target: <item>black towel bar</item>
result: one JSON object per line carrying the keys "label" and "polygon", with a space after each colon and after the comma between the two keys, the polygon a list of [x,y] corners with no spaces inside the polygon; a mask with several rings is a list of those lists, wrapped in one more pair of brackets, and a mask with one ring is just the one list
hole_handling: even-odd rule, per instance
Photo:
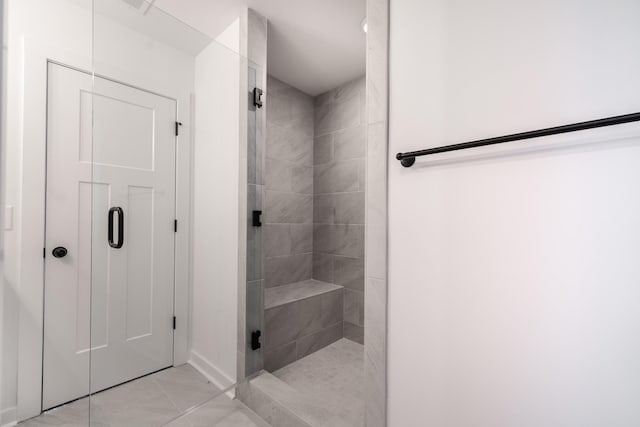
{"label": "black towel bar", "polygon": [[640,121],[640,112],[624,115],[616,116],[566,125],[524,132],[508,135],[443,146],[422,150],[397,154],[395,159],[399,160],[404,167],[411,167],[415,162],[416,157],[465,149],[510,142],[553,135],[609,126],[627,123],[631,122]]}

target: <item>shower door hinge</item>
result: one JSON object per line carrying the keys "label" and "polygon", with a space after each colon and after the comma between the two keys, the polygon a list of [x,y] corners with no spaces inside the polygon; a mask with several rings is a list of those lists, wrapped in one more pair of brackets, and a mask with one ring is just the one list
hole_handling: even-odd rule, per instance
{"label": "shower door hinge", "polygon": [[261,219],[262,211],[260,210],[253,210],[252,213],[252,226],[257,227],[261,227],[262,225]]}
{"label": "shower door hinge", "polygon": [[176,330],[176,316],[173,316],[173,330]]}
{"label": "shower door hinge", "polygon": [[174,232],[177,233],[178,227],[178,220],[176,219],[174,219]]}
{"label": "shower door hinge", "polygon": [[175,135],[178,136],[179,134],[179,127],[182,126],[182,123],[177,121],[175,123]]}
{"label": "shower door hinge", "polygon": [[251,333],[251,350],[255,351],[261,348],[260,338],[261,336],[261,330],[257,330]]}
{"label": "shower door hinge", "polygon": [[253,101],[255,107],[260,108],[263,106],[263,90],[260,89],[256,87],[253,91]]}

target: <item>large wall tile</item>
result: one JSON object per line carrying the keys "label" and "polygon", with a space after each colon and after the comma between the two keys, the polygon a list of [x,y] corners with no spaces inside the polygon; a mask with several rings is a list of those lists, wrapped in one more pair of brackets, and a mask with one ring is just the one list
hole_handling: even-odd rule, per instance
{"label": "large wall tile", "polygon": [[323,328],[322,303],[322,297],[311,297],[292,303],[299,305],[298,317],[290,320],[294,321],[299,329],[298,338],[304,336],[317,332]]}
{"label": "large wall tile", "polygon": [[356,126],[360,124],[360,99],[357,93],[351,97],[340,103],[333,103],[317,107],[315,111],[315,119],[314,123],[315,131],[315,135],[318,136]]}
{"label": "large wall tile", "polygon": [[360,125],[335,133],[334,136],[334,154],[336,159],[340,160],[354,158],[361,158],[365,156],[366,146],[366,125]]}
{"label": "large wall tile", "polygon": [[265,223],[311,223],[313,219],[313,195],[277,192],[268,190],[266,193],[266,199],[264,217]]}
{"label": "large wall tile", "polygon": [[265,162],[266,169],[265,178],[265,186],[267,190],[271,190],[283,192],[291,192],[292,185],[291,180],[291,171],[292,163],[281,160],[271,158],[267,158]]}
{"label": "large wall tile", "polygon": [[327,163],[333,161],[334,156],[333,134],[327,134],[327,135],[321,136],[314,138],[314,148],[313,161],[314,165],[317,165]]}
{"label": "large wall tile", "polygon": [[330,224],[334,223],[335,214],[334,201],[334,194],[315,194],[314,197],[314,207],[313,205],[314,212],[313,214],[314,224]]}
{"label": "large wall tile", "polygon": [[313,239],[313,253],[325,253],[329,254],[333,253],[335,249],[334,234],[332,229],[333,227],[332,225],[320,224],[314,224]]}
{"label": "large wall tile", "polygon": [[344,289],[344,320],[359,326],[364,326],[364,292],[360,291],[355,291],[348,289]]}
{"label": "large wall tile", "polygon": [[344,303],[344,298],[343,289],[327,293],[320,296],[321,304],[321,322],[323,329],[337,323],[343,321]]}
{"label": "large wall tile", "polygon": [[359,224],[363,225],[365,222],[365,192],[351,192],[349,193],[338,193],[333,196],[334,214],[334,222],[337,224]]}
{"label": "large wall tile", "polygon": [[314,227],[313,247],[314,252],[340,255],[350,257],[364,257],[364,225],[351,225],[337,224],[333,225],[315,224]]}
{"label": "large wall tile", "polygon": [[313,166],[313,137],[288,128],[283,127],[267,121],[267,138],[266,157],[275,159],[284,160],[300,165]]}
{"label": "large wall tile", "polygon": [[264,244],[264,256],[268,258],[280,256],[309,253],[313,250],[312,242],[313,240],[313,224],[266,224],[263,226]]}
{"label": "large wall tile", "polygon": [[265,185],[268,190],[283,192],[291,192],[303,194],[311,194],[313,191],[313,168],[309,166],[299,166],[292,162],[271,158],[266,158],[266,170]]}
{"label": "large wall tile", "polygon": [[331,104],[345,102],[358,94],[363,93],[365,89],[365,76],[363,76],[355,79],[329,91],[317,96],[314,100],[315,109]]}
{"label": "large wall tile", "polygon": [[303,103],[287,95],[279,94],[270,96],[270,107],[267,113],[267,119],[269,123],[280,126],[311,138],[314,135],[313,130],[313,125],[314,115],[313,111],[306,111],[296,110],[295,106]]}
{"label": "large wall tile", "polygon": [[329,254],[321,253],[314,251],[313,256],[313,268],[312,277],[317,280],[322,281],[329,283],[334,283],[334,256]]}
{"label": "large wall tile", "polygon": [[386,243],[387,221],[387,139],[386,122],[369,125],[367,181],[369,185],[367,206],[366,210],[367,228],[366,268],[368,272],[368,277],[386,278],[386,262],[387,250]]}
{"label": "large wall tile", "polygon": [[343,325],[343,337],[356,342],[364,345],[364,327],[353,324],[345,321]]}
{"label": "large wall tile", "polygon": [[364,159],[349,159],[347,160],[321,165],[314,166],[314,194],[343,192],[358,191],[360,188],[359,175],[359,169],[364,163]]}
{"label": "large wall tile", "polygon": [[295,166],[291,168],[291,191],[296,193],[311,194],[313,193],[313,168],[305,166]]}
{"label": "large wall tile", "polygon": [[266,310],[265,311],[265,327],[264,346],[265,352],[270,349],[295,341],[299,336],[299,325],[291,319],[298,319],[298,315],[300,306],[296,304],[287,304]]}
{"label": "large wall tile", "polygon": [[293,341],[284,345],[264,351],[264,369],[270,372],[273,372],[297,360],[296,342]]}
{"label": "large wall tile", "polygon": [[300,358],[304,357],[342,338],[343,334],[343,328],[342,321],[320,331],[302,338],[297,343],[297,357]]}
{"label": "large wall tile", "polygon": [[334,283],[353,290],[364,291],[364,259],[360,258],[353,258],[338,256],[334,256],[333,272],[334,276]]}
{"label": "large wall tile", "polygon": [[264,257],[268,258],[272,257],[289,255],[292,254],[292,245],[290,228],[290,224],[263,224],[264,247],[263,245]]}
{"label": "large wall tile", "polygon": [[313,224],[290,224],[291,254],[296,254],[311,253],[313,250]]}
{"label": "large wall tile", "polygon": [[332,253],[349,257],[364,257],[364,225],[341,225],[340,224],[332,226],[331,237],[334,249]]}
{"label": "large wall tile", "polygon": [[268,76],[268,87],[272,84],[277,88],[268,93],[268,100],[269,104],[267,114],[267,121],[272,124],[278,125],[284,128],[290,129],[307,136],[314,136],[313,124],[314,118],[314,110],[313,99],[309,96],[279,81],[271,76]]}
{"label": "large wall tile", "polygon": [[303,281],[311,278],[312,272],[312,253],[305,254],[266,258],[264,262],[265,278],[265,287],[271,287],[278,286]]}

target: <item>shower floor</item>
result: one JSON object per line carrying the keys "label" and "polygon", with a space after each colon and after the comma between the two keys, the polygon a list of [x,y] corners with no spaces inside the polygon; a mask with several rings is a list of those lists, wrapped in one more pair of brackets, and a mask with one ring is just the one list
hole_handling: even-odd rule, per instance
{"label": "shower floor", "polygon": [[320,405],[350,426],[364,426],[363,370],[363,345],[347,339],[343,338],[324,348],[284,367],[274,372],[273,375],[294,388],[312,397]]}
{"label": "shower floor", "polygon": [[[166,425],[173,427],[192,427],[205,426],[228,427],[269,427],[266,423],[239,401],[229,398],[190,365],[183,365],[179,367],[167,369],[96,394],[91,397],[91,426],[142,426],[156,427]],[[49,411],[17,425],[21,427],[48,426],[88,426],[89,399],[84,398]],[[185,416],[175,419],[186,411],[207,401]]]}
{"label": "shower floor", "polygon": [[363,370],[363,345],[343,338],[321,349],[272,373],[264,371],[257,377],[249,381],[247,389],[241,395],[244,402],[273,426],[312,427],[362,427],[364,423]]}

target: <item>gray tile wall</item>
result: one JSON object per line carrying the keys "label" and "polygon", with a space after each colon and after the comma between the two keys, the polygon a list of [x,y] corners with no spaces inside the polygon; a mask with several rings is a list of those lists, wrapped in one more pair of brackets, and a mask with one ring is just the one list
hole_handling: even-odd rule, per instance
{"label": "gray tile wall", "polygon": [[311,278],[344,286],[340,291],[265,310],[264,367],[268,370],[277,369],[323,347],[344,336],[360,343],[364,341],[365,172],[366,138],[365,79],[362,77],[314,98],[303,93],[268,75],[267,82],[267,132],[265,153],[263,234],[264,246],[264,287],[269,288],[303,281]]}
{"label": "gray tile wall", "polygon": [[365,202],[366,111],[365,77],[361,77],[316,97],[314,101],[313,188],[313,278],[319,280],[344,286],[344,318],[343,333],[345,337],[361,343],[364,339],[364,266]]}
{"label": "gray tile wall", "polygon": [[314,109],[313,98],[268,75],[267,80],[267,129],[265,170],[264,174],[265,196],[263,223],[265,287],[273,287],[310,279],[312,274],[313,228],[313,131]]}

